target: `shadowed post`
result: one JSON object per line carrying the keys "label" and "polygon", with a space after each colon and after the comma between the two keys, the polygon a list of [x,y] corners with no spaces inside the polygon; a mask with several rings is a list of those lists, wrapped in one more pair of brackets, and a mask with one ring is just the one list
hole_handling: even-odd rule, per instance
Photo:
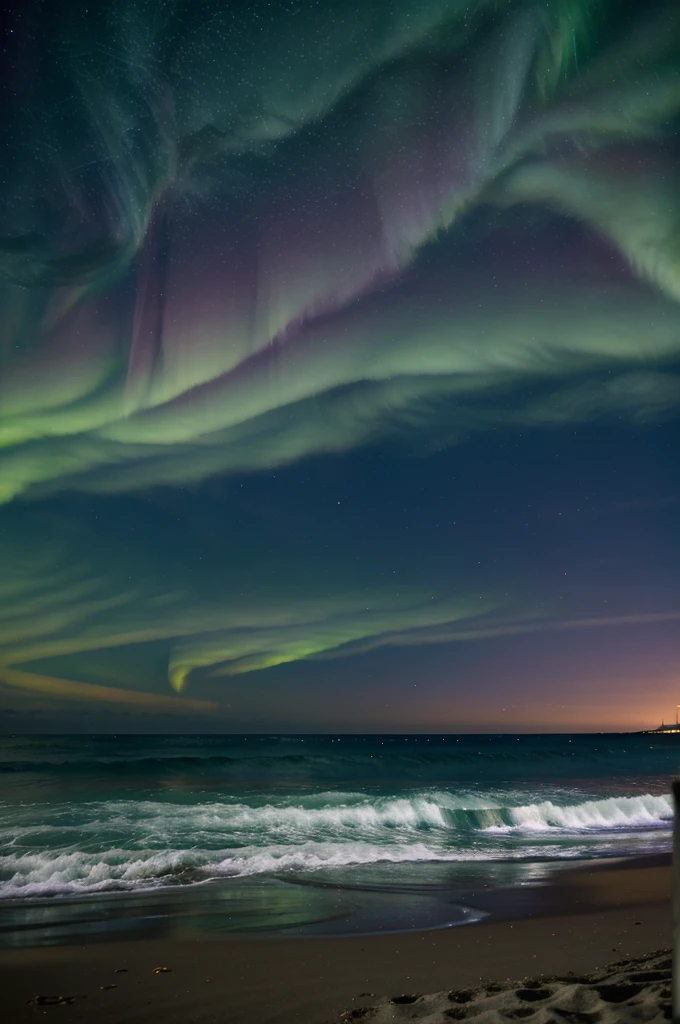
{"label": "shadowed post", "polygon": [[673,836],[673,935],[674,942],[673,959],[672,1004],[673,1024],[680,1024],[680,881],[679,877],[680,871],[680,777],[673,780],[674,815]]}

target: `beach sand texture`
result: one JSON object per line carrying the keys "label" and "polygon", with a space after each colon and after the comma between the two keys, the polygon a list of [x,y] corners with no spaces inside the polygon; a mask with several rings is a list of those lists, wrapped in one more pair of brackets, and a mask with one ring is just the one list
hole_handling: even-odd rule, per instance
{"label": "beach sand texture", "polygon": [[[103,1024],[321,1024],[365,1019],[373,1022],[474,1020],[478,1024],[526,1020],[530,1024],[606,1024],[669,1019],[671,926],[670,867],[656,862],[624,862],[566,872],[559,885],[545,891],[544,911],[530,918],[498,920],[438,931],[326,938],[259,938],[139,940],[3,950],[0,959],[3,1022],[19,1024],[54,1018],[72,1024],[88,1021]],[[64,996],[64,1002],[43,1003],[38,998]]]}
{"label": "beach sand texture", "polygon": [[370,1021],[374,1024],[393,1022],[419,1021],[423,1024],[445,1024],[450,1021],[474,1021],[478,1024],[506,1024],[513,1021],[525,1021],[529,1024],[625,1024],[629,1022],[649,1022],[660,1024],[671,1019],[671,988],[672,966],[671,949],[655,951],[644,957],[625,959],[587,975],[549,975],[508,984],[492,982],[474,989],[462,989],[425,995],[405,993],[377,1002],[366,1000],[364,1004],[341,1012],[338,1021]]}

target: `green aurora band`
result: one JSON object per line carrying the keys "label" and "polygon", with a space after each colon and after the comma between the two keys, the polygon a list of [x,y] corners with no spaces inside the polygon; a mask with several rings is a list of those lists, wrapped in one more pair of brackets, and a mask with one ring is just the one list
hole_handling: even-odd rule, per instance
{"label": "green aurora band", "polygon": [[[658,421],[680,408],[680,7],[674,2],[599,0],[406,0],[274,4],[123,0],[55,6],[32,1],[17,6],[7,68],[10,101],[3,133],[0,257],[0,498],[3,503],[0,682],[74,700],[139,701],[134,677],[94,684],[31,667],[36,662],[126,645],[167,644],[170,683],[179,692],[191,674],[221,676],[394,643],[427,643],[545,626],[542,599],[462,569],[423,587],[422,574],[409,568],[398,595],[387,582],[388,564],[367,566],[352,579],[343,578],[343,541],[330,561],[320,548],[312,578],[288,555],[257,580],[239,559],[256,558],[257,542],[226,545],[214,574],[199,585],[179,562],[169,583],[160,555],[137,558],[111,530],[104,552],[96,534],[54,512],[40,520],[40,500],[66,490],[117,495],[283,466],[312,455],[343,452],[390,437],[430,451],[490,429],[576,424],[604,418]],[[150,705],[207,710],[207,703],[149,693]]]}

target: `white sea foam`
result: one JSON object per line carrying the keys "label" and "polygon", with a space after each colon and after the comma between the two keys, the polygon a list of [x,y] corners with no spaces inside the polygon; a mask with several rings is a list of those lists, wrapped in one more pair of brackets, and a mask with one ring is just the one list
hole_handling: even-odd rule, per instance
{"label": "white sea foam", "polygon": [[528,792],[460,793],[429,791],[401,797],[379,797],[358,793],[317,794],[295,800],[273,797],[259,806],[227,800],[188,804],[149,800],[100,801],[42,809],[40,821],[31,805],[0,807],[0,897],[56,895],[195,883],[214,877],[252,875],[285,871],[312,871],[378,863],[494,861],[557,858],[627,852],[628,837],[668,826],[673,814],[670,796],[649,794],[578,800],[566,793],[533,803]]}
{"label": "white sea foam", "polygon": [[549,800],[522,803],[520,793],[512,802],[507,794],[494,796],[450,794],[442,791],[397,798],[368,797],[362,794],[343,794],[345,802],[321,802],[326,795],[316,797],[317,806],[296,802],[273,802],[255,806],[242,803],[218,802],[184,805],[155,801],[117,801],[81,805],[78,821],[67,823],[57,815],[53,822],[24,820],[8,807],[0,819],[0,839],[27,833],[48,835],[53,830],[77,829],[99,833],[103,830],[136,828],[161,834],[169,831],[190,829],[192,834],[244,833],[305,835],[317,832],[369,832],[391,829],[442,829],[447,831],[517,827],[537,830],[628,827],[662,825],[672,818],[672,803],[669,795],[620,796],[565,804]]}
{"label": "white sea foam", "polygon": [[[442,851],[420,844],[397,844],[387,847],[358,842],[354,843],[308,843],[298,847],[285,846],[218,851],[195,850],[153,851],[112,850],[99,854],[72,851],[67,853],[35,853],[0,857],[0,873],[7,879],[0,884],[0,897],[5,899],[132,890],[182,884],[193,884],[221,877],[242,877],[291,871],[309,872],[383,863],[463,862],[483,862],[496,859],[488,852],[465,849]],[[578,857],[578,851],[554,849],[550,852],[556,859]],[[527,851],[517,850],[507,854],[505,859],[524,859]]]}
{"label": "white sea foam", "polygon": [[571,830],[628,828],[663,825],[674,817],[671,796],[646,794],[638,796],[622,796],[582,802],[574,805],[561,806],[549,801],[508,809],[512,826],[534,831],[542,831],[554,829]]}

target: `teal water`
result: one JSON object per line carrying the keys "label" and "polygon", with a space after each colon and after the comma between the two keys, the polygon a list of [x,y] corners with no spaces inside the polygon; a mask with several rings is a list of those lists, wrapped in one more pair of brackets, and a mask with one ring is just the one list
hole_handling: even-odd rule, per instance
{"label": "teal water", "polygon": [[[601,736],[368,737],[74,736],[6,737],[0,740],[0,925],[5,935],[27,925],[48,930],[76,917],[82,926],[97,931],[97,921],[130,918],[131,896],[136,910],[174,901],[175,914],[214,917],[217,899],[223,928],[270,929],[365,915],[373,894],[400,893],[371,911],[374,926],[402,927],[404,918],[434,927],[476,919],[474,907],[426,905],[428,893],[484,887],[539,884],[554,869],[583,859],[656,853],[671,849],[670,777],[678,770],[680,747],[675,737]],[[418,894],[418,914],[408,900]]]}

